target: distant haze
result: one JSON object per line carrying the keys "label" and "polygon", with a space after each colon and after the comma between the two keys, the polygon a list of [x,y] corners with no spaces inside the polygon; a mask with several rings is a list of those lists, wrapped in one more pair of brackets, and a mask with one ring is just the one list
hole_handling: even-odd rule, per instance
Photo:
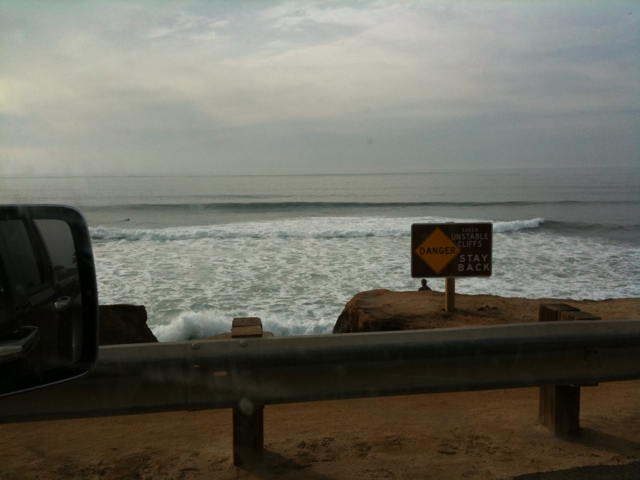
{"label": "distant haze", "polygon": [[41,175],[164,175],[352,173],[416,172],[462,168],[638,165],[640,157],[640,9],[637,2],[268,2],[20,2],[0,0],[0,176]]}

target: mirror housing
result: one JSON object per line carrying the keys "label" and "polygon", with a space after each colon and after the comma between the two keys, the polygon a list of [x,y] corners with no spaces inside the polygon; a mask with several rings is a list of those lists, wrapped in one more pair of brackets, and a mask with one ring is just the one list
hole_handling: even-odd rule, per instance
{"label": "mirror housing", "polygon": [[77,378],[87,374],[96,362],[98,350],[98,301],[95,268],[89,231],[85,219],[79,211],[71,207],[51,205],[34,206],[22,205],[1,206],[0,207],[0,396],[16,393]]}

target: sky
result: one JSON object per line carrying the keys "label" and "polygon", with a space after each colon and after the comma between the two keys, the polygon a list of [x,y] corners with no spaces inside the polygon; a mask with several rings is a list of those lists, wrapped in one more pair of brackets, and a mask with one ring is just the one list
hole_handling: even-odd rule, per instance
{"label": "sky", "polygon": [[638,2],[455,2],[365,1],[269,2],[53,1],[41,2],[0,0],[0,176],[188,175],[375,173],[516,167],[638,166],[640,159],[640,10]]}

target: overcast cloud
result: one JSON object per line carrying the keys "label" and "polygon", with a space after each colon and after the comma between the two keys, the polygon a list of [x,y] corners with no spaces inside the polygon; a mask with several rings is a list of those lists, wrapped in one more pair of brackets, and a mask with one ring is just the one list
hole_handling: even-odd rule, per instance
{"label": "overcast cloud", "polygon": [[447,168],[638,165],[640,156],[640,11],[636,3],[488,2],[271,2],[5,2],[0,3],[0,175],[258,174],[416,172]]}

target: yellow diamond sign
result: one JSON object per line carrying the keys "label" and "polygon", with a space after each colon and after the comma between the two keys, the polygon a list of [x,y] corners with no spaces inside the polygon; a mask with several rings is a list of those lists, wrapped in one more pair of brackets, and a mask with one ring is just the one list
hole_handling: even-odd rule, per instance
{"label": "yellow diamond sign", "polygon": [[450,238],[437,227],[433,232],[414,252],[427,263],[436,273],[440,273],[444,267],[460,253],[460,250]]}

